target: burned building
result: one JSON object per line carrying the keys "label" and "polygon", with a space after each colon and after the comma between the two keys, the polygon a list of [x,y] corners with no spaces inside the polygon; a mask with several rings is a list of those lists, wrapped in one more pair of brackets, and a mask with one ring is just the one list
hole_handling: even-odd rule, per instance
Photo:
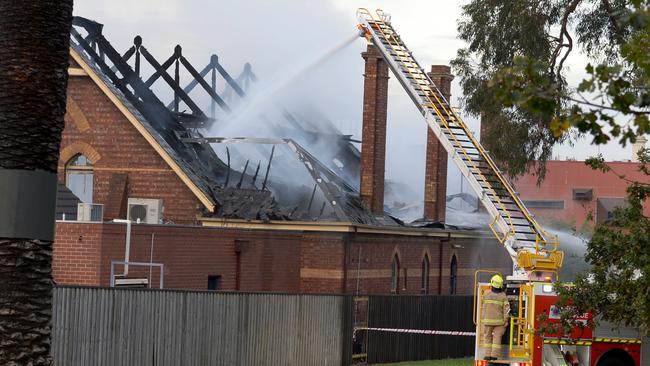
{"label": "burned building", "polygon": [[68,102],[58,170],[60,179],[53,271],[57,283],[95,285],[144,284],[152,287],[262,291],[347,293],[469,293],[474,269],[480,267],[509,271],[509,258],[484,230],[444,225],[444,172],[431,171],[442,167],[443,157],[430,150],[426,175],[437,177],[427,190],[427,219],[415,226],[406,224],[383,211],[387,70],[370,46],[366,58],[362,147],[360,152],[353,137],[343,135],[322,116],[283,109],[259,117],[264,136],[223,136],[219,126],[233,116],[233,111],[245,104],[256,77],[249,63],[237,78],[230,75],[213,55],[204,68],[195,68],[178,45],[164,62],[154,58],[139,35],[127,51],[120,54],[102,34],[102,24],[76,17],[71,32]]}

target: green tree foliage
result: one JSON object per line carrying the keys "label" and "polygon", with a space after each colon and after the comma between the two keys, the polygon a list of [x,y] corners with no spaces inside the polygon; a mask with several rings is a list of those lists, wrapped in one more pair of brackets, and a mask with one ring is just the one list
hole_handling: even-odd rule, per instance
{"label": "green tree foliage", "polygon": [[627,206],[615,209],[612,218],[605,223],[597,226],[587,248],[586,259],[592,267],[589,274],[578,274],[574,286],[567,287],[559,286],[560,304],[565,311],[562,317],[565,328],[572,326],[573,313],[579,314],[591,310],[604,319],[620,325],[628,325],[638,327],[650,336],[650,217],[644,216],[644,204],[650,202],[650,149],[644,149],[639,154],[639,169],[646,179],[640,181],[632,181],[610,168],[601,157],[589,159],[587,163],[595,169],[616,174],[622,179],[628,181],[627,195]]}
{"label": "green tree foliage", "polygon": [[[476,115],[483,114],[490,127],[483,142],[510,175],[519,175],[535,164],[539,179],[543,178],[545,161],[549,158],[554,144],[570,140],[573,132],[593,137],[592,143],[601,144],[616,140],[622,145],[636,141],[636,136],[650,133],[650,0],[548,0],[542,1],[474,0],[464,7],[464,15],[459,24],[460,35],[470,46],[459,51],[453,63],[465,94],[465,110]],[[637,182],[620,175],[628,184],[627,205],[616,210],[609,221],[596,227],[587,249],[586,260],[593,268],[589,274],[578,275],[575,286],[558,286],[563,310],[562,323],[566,332],[575,326],[575,316],[590,311],[615,324],[636,326],[650,334],[650,218],[644,215],[643,206],[650,204],[650,149],[639,153],[639,168],[644,178]],[[577,85],[568,85],[565,76],[565,60],[577,47],[590,57],[590,63],[585,66],[587,77]],[[615,173],[600,156],[586,161],[592,168]]]}
{"label": "green tree foliage", "polygon": [[[463,17],[459,23],[459,35],[469,46],[458,51],[456,59],[452,61],[455,71],[460,77],[464,95],[464,109],[471,114],[479,116],[490,126],[482,140],[493,156],[511,176],[521,175],[534,165],[540,179],[545,175],[544,162],[550,158],[554,144],[571,140],[571,127],[576,127],[578,132],[592,134],[594,144],[603,144],[616,137],[623,145],[634,140],[638,134],[650,133],[648,118],[650,103],[650,89],[648,85],[648,68],[650,64],[650,53],[648,0],[546,0],[542,1],[474,0],[463,7]],[[565,60],[578,45],[594,62],[585,66],[589,77],[577,85],[567,85],[565,77]]]}

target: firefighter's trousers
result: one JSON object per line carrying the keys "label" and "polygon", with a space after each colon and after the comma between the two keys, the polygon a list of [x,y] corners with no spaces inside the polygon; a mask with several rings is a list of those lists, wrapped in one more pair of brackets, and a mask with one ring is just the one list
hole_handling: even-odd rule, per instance
{"label": "firefighter's trousers", "polygon": [[482,338],[480,344],[481,347],[484,351],[484,357],[488,357],[501,358],[501,340],[506,330],[506,327],[502,325],[495,326],[489,325],[483,325]]}

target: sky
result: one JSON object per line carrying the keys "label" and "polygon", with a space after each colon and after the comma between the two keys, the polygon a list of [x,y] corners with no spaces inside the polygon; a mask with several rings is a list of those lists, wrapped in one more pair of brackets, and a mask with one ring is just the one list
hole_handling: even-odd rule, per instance
{"label": "sky", "polygon": [[[309,104],[323,112],[342,132],[360,139],[363,89],[363,61],[360,55],[367,45],[361,38],[306,70],[304,65],[309,65],[356,33],[356,8],[383,9],[391,13],[394,26],[422,65],[447,64],[465,43],[456,38],[456,25],[464,1],[416,0],[403,1],[391,0],[324,0],[314,1],[286,0],[224,0],[220,1],[198,0],[75,0],[75,15],[86,17],[104,24],[104,34],[119,52],[124,52],[131,46],[135,35],[141,35],[145,46],[160,61],[170,56],[176,43],[183,46],[183,53],[198,69],[207,64],[211,54],[217,54],[220,61],[232,75],[239,75],[245,62],[250,62],[263,87],[276,92],[288,106]],[[407,182],[417,194],[423,193],[426,132],[426,123],[393,76],[389,81],[386,179]],[[583,160],[600,152],[609,160],[630,159],[631,149],[612,144],[598,148],[583,140],[572,146],[559,146],[554,151],[555,158]],[[582,55],[575,54],[568,59],[569,81],[578,82],[587,61]],[[449,167],[449,194],[458,193],[460,179],[455,167]],[[455,79],[452,85],[452,106],[459,106],[460,89],[459,80]],[[478,120],[465,115],[465,120],[472,130],[478,132]],[[232,132],[247,136],[251,130],[243,127]],[[282,80],[292,80],[286,86]]]}

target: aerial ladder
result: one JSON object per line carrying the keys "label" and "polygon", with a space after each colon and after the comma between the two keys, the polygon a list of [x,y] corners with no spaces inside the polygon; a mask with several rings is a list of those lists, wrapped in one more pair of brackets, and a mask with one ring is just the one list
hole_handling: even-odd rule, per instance
{"label": "aerial ladder", "polygon": [[540,226],[527,209],[511,185],[467,126],[453,109],[435,84],[429,77],[392,26],[388,15],[378,9],[375,17],[366,9],[359,9],[357,13],[360,29],[367,40],[375,46],[423,116],[430,129],[434,133],[472,189],[492,219],[489,227],[499,242],[504,245],[513,261],[513,276],[517,278],[528,278],[531,272],[555,272],[561,267],[564,253],[558,250],[557,237],[551,236]]}
{"label": "aerial ladder", "polygon": [[[379,9],[374,13],[362,8],[357,11],[358,27],[362,36],[378,50],[396,78],[419,110],[430,129],[434,133],[491,217],[489,228],[511,257],[513,264],[513,273],[507,279],[507,293],[512,309],[509,327],[509,343],[502,348],[502,359],[494,361],[484,361],[478,346],[480,342],[481,292],[489,288],[489,284],[479,282],[480,275],[495,273],[487,270],[479,270],[475,275],[475,289],[474,321],[477,326],[476,349],[476,365],[558,366],[575,364],[570,359],[579,360],[579,364],[600,366],[607,365],[639,365],[640,341],[637,337],[623,335],[605,327],[588,328],[577,327],[568,335],[561,333],[537,335],[540,325],[539,321],[541,314],[551,322],[559,322],[558,310],[555,306],[558,297],[552,284],[558,280],[558,272],[563,263],[564,253],[558,249],[558,238],[546,232],[527,209],[513,187],[466,125],[417,61],[400,36],[392,26],[390,16]],[[578,316],[577,321],[586,323],[593,315],[589,313]],[[620,344],[626,345],[623,353]]]}
{"label": "aerial ladder", "polygon": [[[361,35],[378,50],[399,82],[417,107],[431,130],[437,137],[492,219],[489,228],[511,257],[513,264],[513,274],[507,278],[511,288],[510,296],[516,313],[511,319],[510,330],[510,344],[507,353],[511,359],[526,361],[533,357],[535,315],[532,307],[534,288],[529,284],[543,279],[548,282],[557,280],[557,273],[563,262],[564,253],[558,249],[557,237],[548,234],[529,212],[512,186],[483,147],[414,57],[412,52],[392,26],[390,16],[379,9],[374,14],[362,7],[357,13]],[[475,280],[475,292],[481,290],[477,280]],[[480,318],[480,314],[474,314],[475,321]],[[480,306],[475,306],[475,311],[480,313]]]}

